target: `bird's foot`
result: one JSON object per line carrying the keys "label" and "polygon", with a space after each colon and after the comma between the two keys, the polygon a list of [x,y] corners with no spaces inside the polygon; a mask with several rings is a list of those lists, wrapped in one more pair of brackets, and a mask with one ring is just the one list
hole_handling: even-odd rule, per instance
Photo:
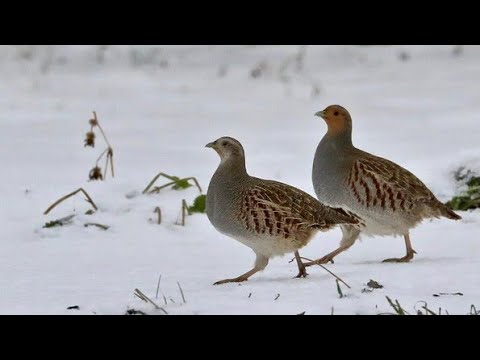
{"label": "bird's foot", "polygon": [[305,267],[307,267],[315,265],[325,264],[329,263],[329,262],[333,264],[334,262],[333,257],[327,256],[324,257],[313,261],[312,261],[305,263],[304,264]]}
{"label": "bird's foot", "polygon": [[411,250],[413,251],[409,251],[404,257],[400,258],[391,258],[383,260],[382,262],[385,262],[404,263],[410,262],[414,257],[414,254],[417,254],[415,250]]}
{"label": "bird's foot", "polygon": [[247,277],[243,277],[241,276],[236,278],[230,279],[226,279],[215,282],[213,285],[219,285],[227,283],[238,282],[236,283],[247,281],[248,279]]}
{"label": "bird's foot", "polygon": [[294,277],[297,278],[303,278],[301,277],[306,278],[308,275],[308,273],[307,273],[305,268],[301,268],[303,269],[300,269],[298,275]]}

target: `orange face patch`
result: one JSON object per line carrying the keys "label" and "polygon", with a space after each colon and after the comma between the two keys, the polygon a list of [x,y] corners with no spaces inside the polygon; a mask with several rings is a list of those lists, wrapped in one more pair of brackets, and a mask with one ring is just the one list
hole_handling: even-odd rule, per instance
{"label": "orange face patch", "polygon": [[340,133],[349,128],[351,124],[350,116],[347,110],[342,107],[338,105],[331,105],[326,108],[323,112],[322,118],[324,119],[328,126],[328,132],[332,134]]}

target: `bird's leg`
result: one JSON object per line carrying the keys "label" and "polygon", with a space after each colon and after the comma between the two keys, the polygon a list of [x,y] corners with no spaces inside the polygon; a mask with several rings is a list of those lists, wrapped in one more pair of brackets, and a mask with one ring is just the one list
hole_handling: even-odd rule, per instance
{"label": "bird's leg", "polygon": [[301,259],[298,251],[296,251],[294,252],[295,256],[295,260],[296,259],[299,271],[298,275],[295,278],[307,277],[308,273],[306,272],[306,268],[304,263],[303,263]]}
{"label": "bird's leg", "polygon": [[404,236],[406,248],[406,254],[404,257],[400,258],[391,258],[383,260],[383,262],[408,262],[413,259],[414,255],[416,252],[412,247],[409,236],[408,232],[407,234],[404,235]]}
{"label": "bird's leg", "polygon": [[348,249],[351,245],[349,246],[341,246],[332,252],[319,259],[305,263],[304,264],[305,268],[313,265],[321,264],[325,264],[329,262],[334,263],[333,258],[342,252]]}
{"label": "bird's leg", "polygon": [[233,282],[240,282],[247,281],[249,277],[262,270],[264,269],[262,269],[254,267],[253,269],[235,278],[230,279],[226,279],[215,282],[214,285],[218,285]]}
{"label": "bird's leg", "polygon": [[268,265],[269,259],[268,257],[258,254],[256,254],[256,258],[255,265],[253,269],[235,278],[230,279],[226,279],[219,281],[215,282],[214,285],[218,285],[233,282],[240,282],[247,281],[249,277],[260,271],[264,270],[267,265]]}
{"label": "bird's leg", "polygon": [[355,242],[358,238],[360,234],[360,230],[350,225],[340,225],[343,234],[342,239],[340,245],[337,249],[321,258],[310,262],[304,263],[306,267],[319,264],[325,264],[329,262],[333,263],[333,258],[339,254],[350,248]]}

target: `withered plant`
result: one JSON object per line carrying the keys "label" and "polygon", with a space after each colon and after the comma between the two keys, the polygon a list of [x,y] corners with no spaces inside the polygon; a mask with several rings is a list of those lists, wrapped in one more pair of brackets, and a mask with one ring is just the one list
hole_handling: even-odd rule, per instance
{"label": "withered plant", "polygon": [[[98,128],[107,146],[105,150],[100,154],[95,163],[95,165],[89,172],[89,180],[105,180],[107,175],[108,165],[110,162],[111,175],[113,179],[114,175],[113,154],[113,149],[109,142],[103,129],[98,120],[97,115],[95,111],[93,111],[93,118],[89,119],[90,130],[86,134],[84,142],[84,147],[90,147],[94,148],[95,146],[96,135],[94,131],[97,127]],[[104,170],[103,175],[99,162],[103,159],[101,158],[105,158]]]}

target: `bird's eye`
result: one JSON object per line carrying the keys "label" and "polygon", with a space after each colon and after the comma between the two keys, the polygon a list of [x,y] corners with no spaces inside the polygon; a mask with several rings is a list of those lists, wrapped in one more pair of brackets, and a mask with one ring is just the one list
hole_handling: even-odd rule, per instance
{"label": "bird's eye", "polygon": [[222,142],[222,146],[227,146],[228,144],[228,142],[224,141]]}
{"label": "bird's eye", "polygon": [[337,112],[336,110],[334,113],[334,116],[338,116],[339,114],[338,110]]}

